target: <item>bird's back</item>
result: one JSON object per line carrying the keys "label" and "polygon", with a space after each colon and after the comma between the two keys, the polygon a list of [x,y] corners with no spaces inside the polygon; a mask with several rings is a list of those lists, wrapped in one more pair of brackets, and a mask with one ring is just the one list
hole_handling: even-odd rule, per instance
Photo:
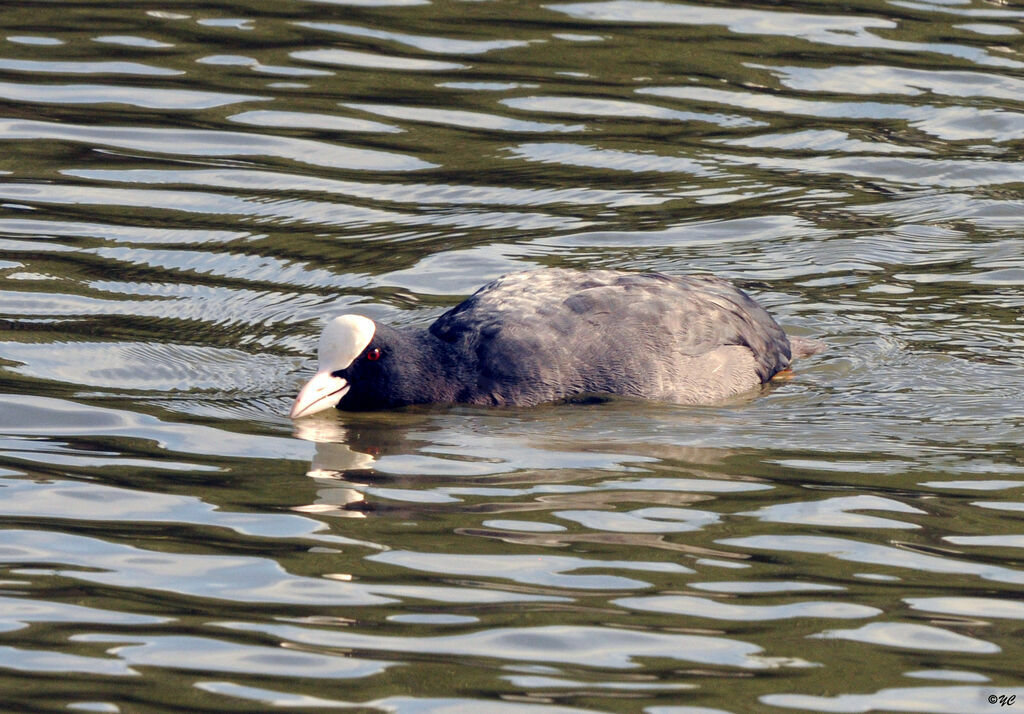
{"label": "bird's back", "polygon": [[749,389],[790,365],[790,345],[783,331],[763,308],[729,283],[713,277],[631,273],[608,270],[583,271],[548,269],[507,275],[484,286],[468,299],[439,318],[429,331],[467,361],[467,371],[476,377],[465,386],[460,402],[534,404],[590,393],[607,393],[686,403],[709,403]]}

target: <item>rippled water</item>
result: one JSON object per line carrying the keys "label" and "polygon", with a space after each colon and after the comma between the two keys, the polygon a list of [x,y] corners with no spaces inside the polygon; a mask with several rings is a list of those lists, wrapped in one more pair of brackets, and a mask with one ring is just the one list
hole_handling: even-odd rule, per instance
{"label": "rippled water", "polygon": [[[310,710],[425,712],[991,712],[1022,707],[1024,395],[1024,8],[965,0],[687,4],[632,0],[552,4],[431,0],[236,1],[229,3],[24,2],[0,7],[0,689],[4,711]],[[445,408],[287,420],[289,402],[310,369],[321,321],[351,307],[393,324],[424,324],[489,278],[538,265],[719,273],[754,292],[791,333],[825,339],[829,351],[798,364],[793,379],[752,400],[708,409],[620,401],[519,409]]]}

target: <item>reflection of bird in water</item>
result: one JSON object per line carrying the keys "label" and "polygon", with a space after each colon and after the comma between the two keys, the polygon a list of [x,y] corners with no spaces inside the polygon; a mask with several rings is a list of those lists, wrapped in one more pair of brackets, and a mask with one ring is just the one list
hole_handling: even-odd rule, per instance
{"label": "reflection of bird in water", "polygon": [[708,276],[677,276],[598,270],[547,269],[507,275],[490,283],[424,329],[395,329],[361,316],[344,314],[328,323],[320,339],[318,372],[299,393],[290,415],[295,418],[333,407],[348,410],[378,409],[425,403],[529,406],[591,394],[610,394],[685,404],[712,404],[755,388],[790,366],[791,359],[821,351],[820,342],[788,337],[770,315],[751,298],[724,280]]}
{"label": "reflection of bird in water", "polygon": [[315,452],[307,476],[329,476],[338,472],[357,471],[372,469],[376,461],[375,454],[354,450],[345,442],[344,430],[337,436],[325,434],[318,430],[314,431],[299,429],[295,434],[298,438],[315,442]]}

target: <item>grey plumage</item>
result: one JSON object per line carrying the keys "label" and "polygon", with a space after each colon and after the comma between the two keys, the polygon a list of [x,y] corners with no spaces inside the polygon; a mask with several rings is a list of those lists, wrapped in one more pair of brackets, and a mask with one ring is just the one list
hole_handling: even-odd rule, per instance
{"label": "grey plumage", "polygon": [[[396,330],[380,324],[367,349],[382,351],[373,362],[358,358],[346,369],[335,372],[352,386],[337,406],[342,409],[384,408],[416,403],[452,403],[533,405],[591,394],[611,394],[687,404],[714,403],[756,387],[790,365],[793,356],[790,341],[772,317],[751,298],[724,280],[708,276],[680,276],[600,270],[547,269],[506,275],[486,285],[462,303],[442,315],[428,329]],[[803,353],[818,351],[813,341],[800,342]]]}
{"label": "grey plumage", "polygon": [[721,279],[709,276],[683,276],[603,270],[581,271],[552,269],[507,275],[487,285],[457,307],[439,317],[429,331],[460,354],[471,355],[477,361],[478,389],[464,401],[524,404],[535,404],[584,393],[605,393],[690,404],[713,402],[750,389],[790,365],[791,351],[787,337],[770,315],[747,295]]}

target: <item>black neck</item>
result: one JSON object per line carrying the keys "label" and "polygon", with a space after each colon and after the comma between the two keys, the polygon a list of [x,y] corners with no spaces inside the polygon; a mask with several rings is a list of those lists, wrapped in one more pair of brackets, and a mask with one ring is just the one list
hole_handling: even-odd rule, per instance
{"label": "black neck", "polygon": [[453,403],[459,401],[467,368],[456,358],[455,353],[448,344],[438,339],[425,328],[394,329],[378,323],[378,336],[389,348],[393,362],[389,367],[387,406],[423,403]]}

